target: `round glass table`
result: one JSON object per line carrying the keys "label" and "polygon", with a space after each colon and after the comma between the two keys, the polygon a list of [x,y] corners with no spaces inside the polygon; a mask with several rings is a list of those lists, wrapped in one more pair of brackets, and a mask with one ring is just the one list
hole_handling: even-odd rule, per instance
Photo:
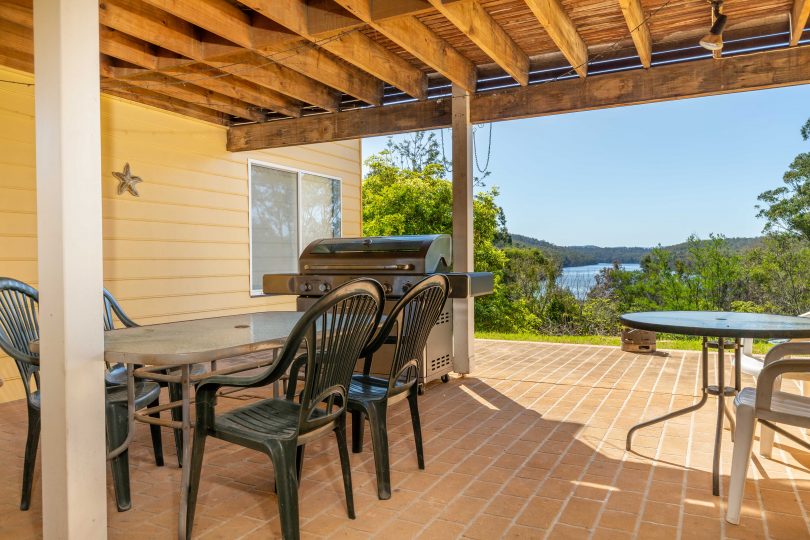
{"label": "round glass table", "polygon": [[[702,394],[700,400],[693,405],[641,423],[631,428],[627,434],[626,449],[631,450],[632,435],[639,429],[697,410],[706,404],[709,395],[716,396],[718,400],[718,407],[713,460],[712,490],[714,495],[719,495],[719,467],[724,415],[728,417],[733,430],[735,421],[725,403],[725,397],[734,397],[741,389],[741,338],[810,338],[810,318],[767,314],[701,311],[662,311],[629,313],[621,316],[620,321],[625,326],[636,329],[685,335],[699,336],[703,338],[701,361],[702,373]],[[734,386],[727,386],[725,382],[725,350],[734,350]],[[717,349],[717,385],[708,385],[709,349]]]}

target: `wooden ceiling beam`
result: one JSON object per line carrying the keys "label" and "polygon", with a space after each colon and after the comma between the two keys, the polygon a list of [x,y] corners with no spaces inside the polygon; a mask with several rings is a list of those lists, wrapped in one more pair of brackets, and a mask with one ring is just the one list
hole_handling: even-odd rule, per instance
{"label": "wooden ceiling beam", "polygon": [[34,59],[32,53],[24,52],[15,50],[0,43],[0,65],[5,66],[32,74],[34,73]]}
{"label": "wooden ceiling beam", "polygon": [[[339,31],[340,32],[360,27],[367,24],[341,8],[336,8],[335,0],[307,0],[307,21],[309,34],[316,37],[327,36]],[[370,17],[377,22],[386,20],[435,12],[435,8],[429,0],[370,0]],[[451,4],[465,0],[442,0],[444,5]]]}
{"label": "wooden ceiling beam", "polygon": [[[204,44],[197,37],[194,26],[190,23],[162,10],[135,0],[106,0],[100,6],[100,22],[104,25],[156,45],[193,60],[206,63],[238,77],[243,78],[286,96],[332,111],[337,110],[340,98],[335,92],[325,85],[269,60],[264,59],[259,55],[254,55],[244,64],[218,61],[208,62],[204,57]],[[287,112],[277,108],[281,112]]]}
{"label": "wooden ceiling beam", "polygon": [[[106,83],[113,83],[114,87],[105,89],[101,92],[148,105],[220,125],[230,125],[228,117],[220,112],[196,105],[174,97],[131,86],[123,82],[107,78],[114,73],[114,69],[106,59],[102,58],[100,64],[100,73],[102,77],[102,86]],[[4,38],[0,45],[0,64],[31,73],[34,72],[33,37],[33,30],[26,24],[32,24],[34,20],[18,19],[22,24],[17,24],[0,18],[0,33]]]}
{"label": "wooden ceiling beam", "polygon": [[430,0],[432,5],[485,53],[520,84],[524,86],[528,84],[529,59],[527,55],[492,17],[477,0],[469,0],[447,3],[442,0]]}
{"label": "wooden ceiling beam", "polygon": [[[188,61],[189,65],[163,71],[172,78],[194,83],[198,86],[259,107],[280,112],[296,118],[301,115],[300,107],[284,96],[261,88],[257,85],[204,66]],[[152,46],[145,42],[118,31],[101,25],[100,30],[100,49],[103,54],[126,62],[145,69],[155,71],[160,70],[161,59],[156,56]],[[33,23],[31,6],[23,7],[17,12],[22,15],[16,19],[30,31]],[[221,76],[211,78],[212,72]],[[7,13],[0,9],[0,14]],[[140,75],[142,71],[134,70]],[[0,16],[0,21],[5,18]]]}
{"label": "wooden ceiling beam", "polygon": [[[231,124],[226,115],[203,107],[141,88],[124,84],[119,81],[115,81],[115,87],[103,90],[104,93],[164,110],[216,124],[226,126]],[[103,85],[106,80],[101,80]]]}
{"label": "wooden ceiling beam", "polygon": [[379,32],[470,93],[475,92],[477,78],[475,65],[447,42],[413,16],[406,16],[380,21],[373,19],[372,0],[336,0],[336,2]]}
{"label": "wooden ceiling beam", "polygon": [[[196,85],[265,109],[274,110],[292,117],[301,117],[301,108],[295,104],[284,104],[283,109],[279,105],[279,101],[289,101],[286,97],[259,86],[251,82],[211,68],[202,64],[193,64],[188,66],[179,66],[175,68],[165,68],[162,72],[174,78],[191,83]],[[212,78],[212,72],[216,72],[218,76]]]}
{"label": "wooden ceiling beam", "polygon": [[652,39],[646,16],[641,4],[641,0],[619,0],[620,6],[642,65],[645,68],[650,68],[652,59]]}
{"label": "wooden ceiling beam", "polygon": [[151,70],[158,70],[158,59],[152,47],[147,43],[105,26],[100,26],[100,51],[104,54],[127,62],[140,67]]}
{"label": "wooden ceiling beam", "polygon": [[271,20],[314,43],[318,46],[362,70],[418,99],[424,99],[427,94],[427,76],[415,66],[360,32],[352,30],[341,32],[334,32],[328,36],[313,35],[309,33],[307,3],[303,0],[243,0],[244,4]]}
{"label": "wooden ceiling beam", "polygon": [[801,38],[810,16],[810,0],[794,0],[790,21],[791,23],[791,29],[790,46],[796,46]]}
{"label": "wooden ceiling beam", "polygon": [[1,35],[0,44],[5,46],[9,49],[33,54],[33,32],[31,28],[0,18],[0,37]]}
{"label": "wooden ceiling beam", "polygon": [[227,114],[256,122],[263,122],[266,118],[264,113],[259,108],[222,94],[158,73],[145,71],[132,77],[131,70],[111,67],[107,75],[117,80],[125,80],[127,84],[147,89],[159,94],[165,95]]}
{"label": "wooden ceiling beam", "polygon": [[[301,116],[301,108],[294,104],[287,98],[251,83],[192,60],[178,62],[165,68],[162,59],[155,55],[149,44],[112,29],[102,26],[100,47],[103,54],[151,71],[160,72],[180,81],[184,81],[260,108],[274,110],[295,118]],[[118,68],[119,78],[140,77],[144,70],[130,70],[134,75],[126,75],[127,71]]]}
{"label": "wooden ceiling beam", "polygon": [[0,18],[29,28],[33,27],[33,23],[32,0],[3,0],[0,4]]}
{"label": "wooden ceiling beam", "polygon": [[[471,110],[473,124],[566,113],[804,84],[810,84],[810,47],[798,47],[727,57],[720,60],[708,59],[658,66],[648,69],[606,73],[587,78],[570,79],[494,92],[479,93],[472,97]],[[228,134],[228,150],[240,151],[343,140],[421,130],[450,127],[450,98],[381,107],[232,127]]]}
{"label": "wooden ceiling beam", "polygon": [[[175,73],[169,73],[174,79],[166,79],[167,88],[177,88],[180,83],[177,79],[194,82],[196,86],[222,94],[222,103],[230,109],[221,111],[233,115],[238,110],[245,112],[250,111],[248,116],[235,114],[256,122],[264,116],[255,109],[259,107],[279,111],[294,117],[300,116],[300,107],[293,104],[287,105],[288,99],[282,96],[269,96],[267,91],[262,92],[256,85],[228,76],[228,80],[222,77],[212,78],[212,73],[226,75],[210,68],[206,76],[198,70],[195,75],[190,75],[182,70]],[[159,66],[159,59],[152,48],[148,43],[102,25],[100,29],[100,49],[103,54],[121,60],[148,70],[157,70]],[[26,24],[24,32],[30,35],[33,21],[31,17],[21,17],[19,21]],[[13,33],[10,28],[0,31],[5,36],[21,35],[22,30],[18,27]],[[102,62],[101,67],[106,70],[102,76],[112,77],[109,64]],[[135,70],[139,78],[144,71]],[[208,96],[208,100],[217,100],[216,96]],[[120,68],[116,78],[122,78]],[[238,103],[233,100],[240,100],[246,103]],[[171,96],[178,97],[174,92]],[[0,25],[4,24],[0,18]]]}
{"label": "wooden ceiling beam", "polygon": [[573,23],[558,0],[524,0],[551,38],[577,73],[584,78],[587,74],[588,51],[587,46]]}
{"label": "wooden ceiling beam", "polygon": [[[262,54],[271,53],[271,60],[327,85],[371,104],[380,105],[382,100],[382,85],[378,80],[364,72],[347,64],[340,64],[305,45],[305,40],[283,40],[279,43],[278,33],[264,27],[252,26],[249,15],[225,0],[143,0],[148,4],[170,13],[209,32],[236,44],[242,48]],[[299,52],[305,57],[302,62],[298,60]],[[256,43],[264,43],[261,51]]]}

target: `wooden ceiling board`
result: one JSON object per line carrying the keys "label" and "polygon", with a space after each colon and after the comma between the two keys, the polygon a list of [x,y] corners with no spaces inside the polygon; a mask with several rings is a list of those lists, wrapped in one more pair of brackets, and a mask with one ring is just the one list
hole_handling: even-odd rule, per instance
{"label": "wooden ceiling board", "polygon": [[[590,62],[627,57],[631,64],[635,49],[618,0],[558,0],[588,48]],[[728,17],[725,38],[730,42],[735,38],[755,41],[742,41],[728,46],[730,52],[751,46],[787,46],[787,38],[782,39],[789,29],[789,16],[795,0],[724,0],[724,12]],[[695,47],[699,38],[708,31],[711,21],[710,7],[706,0],[640,0],[653,41],[653,56],[680,47]],[[529,58],[533,69],[559,68],[567,64],[560,51],[524,0],[476,0]],[[32,60],[30,39],[31,15],[31,0],[7,0],[0,3],[0,64],[30,69]],[[497,78],[483,83],[483,87],[497,86],[502,69],[457,27],[435,9],[419,12],[415,17],[477,66],[481,79],[492,76]],[[427,73],[432,81],[442,79],[426,64],[372,28],[366,25],[355,29],[386,49]],[[219,123],[227,121],[227,117],[195,102],[185,102],[174,94],[167,98],[167,108],[180,111],[185,103],[187,113]],[[137,41],[145,51],[165,62],[168,57],[184,61],[176,52],[170,53],[157,46],[162,40],[157,36],[150,40]],[[157,103],[159,92],[140,89],[136,92],[129,89],[118,95],[134,97],[148,103]],[[255,17],[255,13],[237,0],[225,0],[230,4]],[[191,24],[190,31],[201,40],[205,33]],[[666,52],[676,60],[690,55]],[[139,5],[144,3],[140,0],[117,0]],[[352,63],[340,58],[349,70]],[[331,0],[317,0],[322,4]]]}

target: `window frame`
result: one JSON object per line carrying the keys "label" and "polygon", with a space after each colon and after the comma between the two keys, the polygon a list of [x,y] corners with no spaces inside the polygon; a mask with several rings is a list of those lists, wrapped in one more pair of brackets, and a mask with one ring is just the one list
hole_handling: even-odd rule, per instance
{"label": "window frame", "polygon": [[302,234],[302,180],[304,175],[315,176],[338,182],[340,214],[336,239],[343,236],[343,178],[341,177],[283,165],[251,158],[247,160],[248,175],[248,208],[249,264],[248,285],[250,296],[255,297],[269,296],[264,294],[262,289],[253,289],[252,279],[253,273],[253,235],[252,174],[254,165],[258,166],[296,174],[296,203],[297,225],[296,232],[299,256],[304,248]]}

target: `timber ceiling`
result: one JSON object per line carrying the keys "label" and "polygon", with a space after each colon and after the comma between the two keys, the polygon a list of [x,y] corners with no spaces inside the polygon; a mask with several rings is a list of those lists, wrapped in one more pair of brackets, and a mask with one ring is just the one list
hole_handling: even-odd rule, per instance
{"label": "timber ceiling", "polygon": [[[696,44],[711,24],[710,7],[705,0],[100,0],[101,91],[222,125],[253,123],[448,95],[450,82],[476,93],[555,79],[593,76],[603,72],[650,67],[711,56]],[[798,45],[808,21],[810,0],[725,0],[723,10],[728,17],[724,55]],[[33,72],[33,27],[32,0],[0,0],[0,64]]]}

